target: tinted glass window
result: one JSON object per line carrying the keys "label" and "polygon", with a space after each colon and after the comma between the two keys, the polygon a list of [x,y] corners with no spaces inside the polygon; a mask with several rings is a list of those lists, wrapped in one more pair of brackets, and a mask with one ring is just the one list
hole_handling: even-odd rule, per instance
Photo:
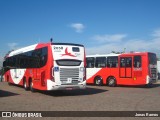
{"label": "tinted glass window", "polygon": [[120,67],[132,67],[132,58],[128,57],[130,58],[121,58],[120,61]]}
{"label": "tinted glass window", "polygon": [[49,48],[45,47],[43,48],[42,48],[35,50],[27,52],[17,55],[7,58],[5,62],[5,66],[7,66],[19,68],[37,68],[42,67],[46,64],[47,60],[48,53],[48,49]]}
{"label": "tinted glass window", "polygon": [[95,58],[93,57],[88,57],[87,59],[86,57],[87,67],[88,68],[94,68]]}
{"label": "tinted glass window", "polygon": [[157,63],[157,59],[156,54],[150,53],[149,54],[149,64],[153,64],[156,65]]}
{"label": "tinted glass window", "polygon": [[106,67],[106,57],[98,57],[96,58],[95,67],[100,68]]}
{"label": "tinted glass window", "polygon": [[75,52],[80,52],[80,51],[79,47],[72,47],[72,51]]}
{"label": "tinted glass window", "polygon": [[114,57],[107,57],[107,67],[110,68],[114,68],[118,67],[118,57],[116,56]]}
{"label": "tinted glass window", "polygon": [[57,64],[60,66],[79,66],[81,63],[81,61],[79,60],[56,60]]}
{"label": "tinted glass window", "polygon": [[141,56],[134,56],[134,67],[136,68],[140,68],[142,63],[141,62]]}

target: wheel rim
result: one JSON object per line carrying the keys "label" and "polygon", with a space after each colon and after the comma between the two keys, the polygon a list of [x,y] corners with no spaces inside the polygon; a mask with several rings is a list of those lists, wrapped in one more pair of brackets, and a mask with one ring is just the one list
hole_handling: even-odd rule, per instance
{"label": "wheel rim", "polygon": [[115,84],[115,81],[112,77],[109,81],[109,85],[112,86]]}
{"label": "wheel rim", "polygon": [[102,79],[100,78],[96,78],[95,83],[97,84],[95,85],[100,85],[102,81]]}

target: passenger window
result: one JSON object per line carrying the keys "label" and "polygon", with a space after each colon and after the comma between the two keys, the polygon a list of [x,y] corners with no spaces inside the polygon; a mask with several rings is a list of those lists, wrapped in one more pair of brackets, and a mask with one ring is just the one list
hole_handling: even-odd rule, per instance
{"label": "passenger window", "polygon": [[132,67],[132,58],[131,57],[127,57],[125,58],[121,58],[120,63],[120,67],[123,67],[121,68],[126,67]]}
{"label": "passenger window", "polygon": [[126,67],[132,67],[132,58],[126,58]]}
{"label": "passenger window", "polygon": [[125,67],[125,58],[121,58],[120,63],[120,67]]}
{"label": "passenger window", "polygon": [[95,58],[93,57],[88,57],[87,59],[86,57],[87,66],[85,67],[90,68],[94,68]]}
{"label": "passenger window", "polygon": [[97,57],[96,60],[95,67],[99,68],[103,68],[106,67],[106,57]]}
{"label": "passenger window", "polygon": [[134,67],[136,68],[140,68],[141,66],[141,56],[134,56]]}
{"label": "passenger window", "polygon": [[110,68],[114,68],[118,67],[118,57],[116,56],[112,57],[107,57],[107,67]]}

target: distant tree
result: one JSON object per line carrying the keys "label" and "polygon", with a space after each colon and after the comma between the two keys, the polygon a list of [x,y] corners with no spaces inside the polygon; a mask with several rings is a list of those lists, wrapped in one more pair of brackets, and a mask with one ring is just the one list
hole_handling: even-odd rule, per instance
{"label": "distant tree", "polygon": [[125,52],[121,52],[111,51],[111,53],[120,54]]}
{"label": "distant tree", "polygon": [[111,51],[111,53],[117,53],[115,51]]}

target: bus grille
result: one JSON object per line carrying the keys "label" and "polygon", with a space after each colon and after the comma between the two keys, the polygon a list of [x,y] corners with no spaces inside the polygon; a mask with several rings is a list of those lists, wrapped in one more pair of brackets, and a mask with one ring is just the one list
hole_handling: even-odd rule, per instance
{"label": "bus grille", "polygon": [[[60,68],[60,80],[62,84],[78,84],[79,82],[79,68]],[[68,82],[69,78],[71,81],[72,82]]]}

